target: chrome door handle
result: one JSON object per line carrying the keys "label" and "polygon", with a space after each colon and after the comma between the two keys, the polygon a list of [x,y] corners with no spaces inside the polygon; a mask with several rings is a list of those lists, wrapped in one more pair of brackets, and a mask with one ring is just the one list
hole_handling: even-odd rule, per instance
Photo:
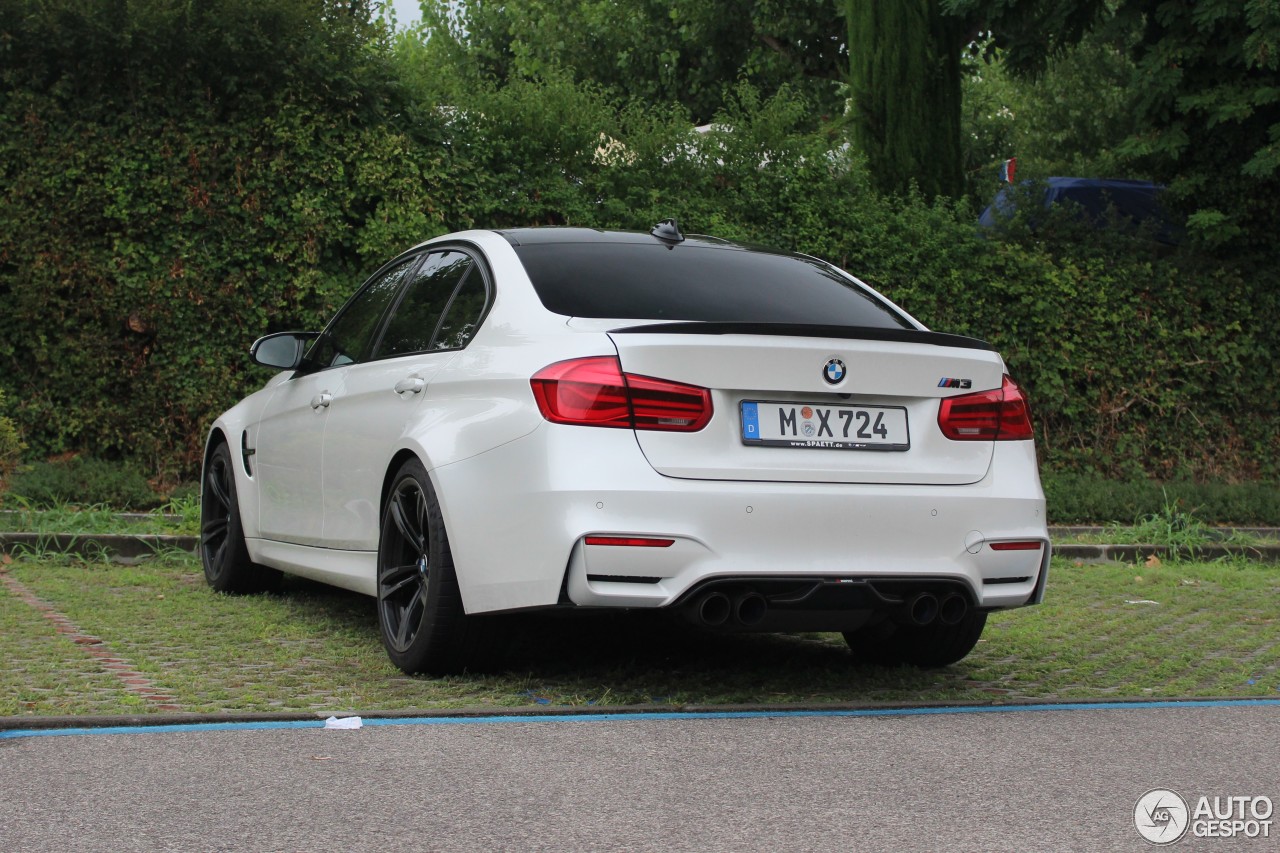
{"label": "chrome door handle", "polygon": [[426,384],[423,379],[416,377],[410,377],[399,381],[395,384],[394,389],[397,394],[402,394],[411,393],[415,394],[419,393],[424,389]]}
{"label": "chrome door handle", "polygon": [[323,407],[327,408],[330,404],[332,400],[332,395],[327,392],[323,392],[312,398],[310,404],[314,411]]}

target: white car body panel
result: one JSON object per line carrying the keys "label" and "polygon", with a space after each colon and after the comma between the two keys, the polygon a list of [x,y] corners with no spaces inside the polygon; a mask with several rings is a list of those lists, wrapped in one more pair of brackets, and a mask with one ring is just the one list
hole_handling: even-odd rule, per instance
{"label": "white car body panel", "polygon": [[[337,370],[334,398],[326,418],[323,458],[324,479],[322,493],[323,536],[325,547],[347,550],[376,550],[380,520],[381,487],[387,475],[388,449],[404,446],[407,431],[414,425],[433,394],[432,380],[457,353],[441,352],[350,365]],[[423,383],[419,391],[396,392],[395,386],[403,380],[418,380]]]}
{"label": "white car body panel", "polygon": [[320,394],[331,394],[336,378],[331,371],[298,378],[276,386],[271,391],[260,421],[256,426],[255,460],[262,496],[258,526],[265,537],[302,544],[319,545],[323,539],[322,493],[323,485],[322,448],[327,408],[313,407],[312,402]]}

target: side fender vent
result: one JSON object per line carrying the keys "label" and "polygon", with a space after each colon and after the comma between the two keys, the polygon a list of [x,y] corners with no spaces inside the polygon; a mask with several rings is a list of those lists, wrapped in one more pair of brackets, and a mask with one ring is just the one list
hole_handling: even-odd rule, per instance
{"label": "side fender vent", "polygon": [[247,430],[242,432],[241,449],[242,464],[246,475],[252,477],[253,473],[251,469],[250,460],[256,453],[256,449],[248,447],[248,437]]}

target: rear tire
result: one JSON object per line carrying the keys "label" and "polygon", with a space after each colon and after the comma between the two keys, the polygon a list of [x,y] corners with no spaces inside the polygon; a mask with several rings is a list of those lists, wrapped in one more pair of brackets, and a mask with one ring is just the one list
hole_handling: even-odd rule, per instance
{"label": "rear tire", "polygon": [[970,611],[955,626],[936,621],[926,626],[906,625],[887,621],[842,633],[853,655],[858,662],[886,665],[906,664],[922,668],[936,668],[956,663],[968,655],[976,645],[985,626],[987,615],[985,611]]}
{"label": "rear tire", "polygon": [[426,470],[417,459],[408,460],[394,476],[383,512],[378,556],[377,605],[382,641],[392,662],[407,674],[427,673],[441,675],[488,668],[496,662],[504,636],[496,617],[468,616],[465,612],[440,507]]}
{"label": "rear tire", "polygon": [[210,587],[219,592],[238,594],[256,593],[275,588],[280,582],[281,572],[252,562],[246,545],[240,513],[231,452],[225,443],[219,443],[210,456],[203,475],[201,494],[201,528],[199,550],[206,579]]}

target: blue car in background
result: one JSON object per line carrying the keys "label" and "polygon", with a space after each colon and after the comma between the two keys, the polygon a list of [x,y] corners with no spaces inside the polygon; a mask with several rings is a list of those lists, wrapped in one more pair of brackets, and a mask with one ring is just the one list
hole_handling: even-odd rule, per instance
{"label": "blue car in background", "polygon": [[1002,188],[979,218],[979,226],[989,229],[1012,217],[1020,194],[1035,190],[1021,188],[1043,187],[1043,206],[1047,209],[1056,204],[1067,202],[1076,205],[1082,217],[1098,228],[1115,227],[1117,223],[1129,223],[1134,230],[1146,227],[1152,228],[1152,235],[1158,242],[1172,246],[1180,242],[1182,230],[1172,222],[1161,202],[1165,186],[1147,181],[1066,177],[1051,177],[1042,181],[1025,181]]}

